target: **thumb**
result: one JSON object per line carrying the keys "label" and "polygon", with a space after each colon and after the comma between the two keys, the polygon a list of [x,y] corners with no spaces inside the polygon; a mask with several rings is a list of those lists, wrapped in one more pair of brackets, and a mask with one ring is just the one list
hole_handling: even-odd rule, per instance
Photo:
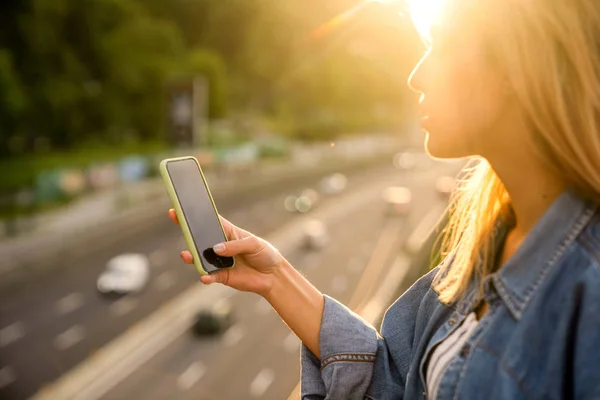
{"label": "thumb", "polygon": [[262,245],[257,237],[252,235],[242,239],[229,241],[217,244],[212,248],[218,255],[225,256],[233,256],[246,253],[247,254],[256,253],[260,251],[262,247]]}
{"label": "thumb", "polygon": [[229,268],[224,270],[219,271],[206,275],[202,275],[200,278],[201,282],[205,284],[220,283],[224,285],[228,285],[230,274],[229,276],[230,272]]}

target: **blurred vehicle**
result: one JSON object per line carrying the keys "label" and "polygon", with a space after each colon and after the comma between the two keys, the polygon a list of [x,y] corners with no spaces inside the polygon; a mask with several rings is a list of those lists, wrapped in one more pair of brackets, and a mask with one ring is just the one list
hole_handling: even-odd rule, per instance
{"label": "blurred vehicle", "polygon": [[344,174],[340,173],[335,173],[326,177],[321,180],[321,192],[326,195],[335,195],[340,193],[346,189],[348,179]]}
{"label": "blurred vehicle", "polygon": [[304,227],[304,245],[306,249],[313,250],[320,250],[326,246],[330,239],[326,225],[322,221],[316,220],[309,220]]}
{"label": "blurred vehicle", "polygon": [[386,215],[395,216],[402,216],[409,213],[412,199],[412,193],[410,189],[403,187],[392,186],[385,189],[382,194],[384,200],[386,204],[385,209]]}
{"label": "blurred vehicle", "polygon": [[225,331],[233,324],[234,316],[233,307],[230,301],[222,298],[211,307],[200,310],[196,315],[191,328],[194,335],[201,337],[201,336],[216,335]]}
{"label": "blurred vehicle", "polygon": [[142,290],[148,282],[149,274],[149,260],[144,254],[129,253],[119,255],[109,260],[105,270],[100,276],[97,281],[98,290],[103,293],[125,294],[138,292]]}
{"label": "blurred vehicle", "polygon": [[403,170],[410,170],[414,169],[417,165],[417,158],[413,151],[405,151],[396,154],[393,159],[393,163],[396,168]]}
{"label": "blurred vehicle", "polygon": [[299,196],[292,195],[287,197],[284,201],[284,207],[290,212],[294,212],[305,213],[311,210],[317,205],[320,200],[320,196],[316,190],[308,188],[301,192]]}
{"label": "blurred vehicle", "polygon": [[453,192],[456,185],[456,179],[451,176],[440,176],[436,181],[435,187],[438,194],[444,198],[448,199]]}

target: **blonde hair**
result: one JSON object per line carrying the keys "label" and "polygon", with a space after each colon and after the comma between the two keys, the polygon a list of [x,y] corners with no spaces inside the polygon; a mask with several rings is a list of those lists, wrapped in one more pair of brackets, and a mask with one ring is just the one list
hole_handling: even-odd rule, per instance
{"label": "blonde hair", "polygon": [[[468,2],[478,13],[468,13],[483,19],[490,52],[494,60],[506,73],[510,86],[528,124],[532,142],[539,151],[539,156],[575,190],[587,198],[600,203],[600,0],[480,0],[476,2]],[[499,243],[495,243],[493,230],[499,218],[510,213],[510,199],[505,187],[488,162],[479,158],[466,171],[466,175],[453,195],[449,207],[450,219],[443,235],[442,255],[452,254],[453,261],[444,266],[434,285],[442,302],[451,303],[463,297],[473,279],[481,285],[481,278],[491,274],[496,267],[494,259]]]}

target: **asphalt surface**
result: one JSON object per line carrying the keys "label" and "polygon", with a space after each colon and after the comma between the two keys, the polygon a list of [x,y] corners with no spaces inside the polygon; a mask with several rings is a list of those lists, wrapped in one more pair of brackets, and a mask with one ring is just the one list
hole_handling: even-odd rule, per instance
{"label": "asphalt surface", "polygon": [[[166,347],[109,392],[103,398],[113,400],[140,398],[154,400],[171,398],[208,400],[217,399],[286,399],[298,382],[300,370],[299,357],[300,342],[265,301],[256,295],[237,292],[230,299],[236,312],[235,324],[220,337],[196,339],[191,333],[184,334]],[[374,202],[370,207],[356,210],[345,219],[328,227],[332,240],[326,248],[320,251],[298,249],[285,256],[295,267],[304,273],[317,288],[343,302],[348,302],[359,280],[362,271],[369,261],[383,228],[390,220],[385,215],[383,202]],[[426,214],[442,205],[445,200],[437,195],[434,188],[435,177],[449,170],[447,166],[437,165],[427,170],[411,173],[400,173],[392,168],[375,172],[365,182],[380,183],[380,190],[391,184],[411,187],[413,194],[412,211],[402,224],[401,235],[407,236]],[[336,201],[343,202],[345,197],[341,196]],[[361,190],[359,185],[350,190]]]}
{"label": "asphalt surface", "polygon": [[[182,263],[178,255],[184,244],[180,231],[168,221],[165,213],[165,224],[136,239],[90,257],[89,262],[63,269],[16,291],[0,295],[0,399],[25,399],[64,373],[196,281],[198,276],[193,267]],[[251,294],[237,294],[234,301],[238,318],[236,325],[221,338],[199,341],[185,335],[107,395],[106,398],[165,398],[174,393],[185,398],[185,392],[196,398],[249,398],[249,390],[266,398],[283,398],[278,393],[289,392],[297,380],[299,368],[297,353],[298,342],[268,306]],[[344,300],[351,291],[361,268],[369,257],[383,223],[382,204],[375,204],[367,210],[359,210],[344,224],[330,227],[333,239],[329,247],[320,253],[296,252],[286,256],[322,290]],[[116,299],[103,297],[96,289],[96,280],[110,258],[125,252],[140,252],[149,256],[151,263],[151,275],[148,285],[140,294]],[[309,186],[302,186],[293,191],[287,190],[255,200],[241,207],[221,208],[220,213],[235,223],[259,235],[265,235],[295,217],[283,207],[285,197]],[[389,166],[354,172],[348,176],[348,191],[360,190],[361,185],[380,179],[388,184],[391,177],[398,184],[414,186],[415,209],[411,215],[411,224],[419,219],[417,209],[427,210],[428,205],[416,192],[422,190],[425,198],[438,201],[433,188],[433,177],[446,167],[435,165],[419,172],[402,172],[394,168],[390,160]],[[344,201],[342,196],[323,199],[323,207],[329,202]],[[310,187],[317,188],[318,180]]]}

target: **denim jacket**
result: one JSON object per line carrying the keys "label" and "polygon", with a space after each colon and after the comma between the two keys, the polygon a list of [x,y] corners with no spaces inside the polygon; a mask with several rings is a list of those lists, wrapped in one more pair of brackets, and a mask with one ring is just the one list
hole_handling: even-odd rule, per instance
{"label": "denim jacket", "polygon": [[[534,227],[516,253],[495,273],[485,278],[483,296],[489,307],[473,333],[448,366],[439,383],[438,399],[600,399],[600,216],[595,205],[585,201],[570,191],[565,191],[552,205]],[[442,304],[432,286],[438,267],[419,280],[386,311],[380,333],[353,312],[326,295],[320,334],[320,361],[303,345],[301,357],[302,364],[301,399],[426,399],[427,395],[424,382],[424,365],[434,345],[444,340],[479,303],[478,290],[470,289],[461,301],[450,305]]]}

